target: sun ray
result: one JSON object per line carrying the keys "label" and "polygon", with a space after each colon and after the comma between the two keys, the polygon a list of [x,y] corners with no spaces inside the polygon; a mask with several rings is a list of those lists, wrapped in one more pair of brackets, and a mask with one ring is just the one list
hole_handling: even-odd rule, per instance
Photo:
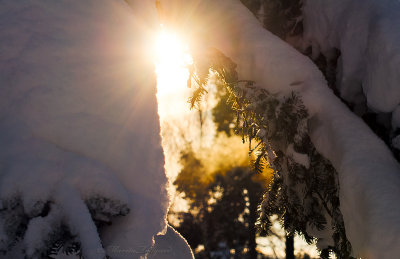
{"label": "sun ray", "polygon": [[155,59],[157,78],[157,84],[158,94],[172,94],[184,90],[187,81],[189,77],[189,73],[188,66],[193,63],[192,59],[189,53],[189,48],[179,36],[172,32],[162,29],[156,37],[154,50],[155,52]]}

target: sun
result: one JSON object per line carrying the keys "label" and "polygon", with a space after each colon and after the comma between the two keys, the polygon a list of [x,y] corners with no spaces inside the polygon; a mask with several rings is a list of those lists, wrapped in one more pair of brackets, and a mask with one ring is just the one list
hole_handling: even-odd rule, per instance
{"label": "sun", "polygon": [[192,59],[189,53],[189,47],[176,33],[163,29],[162,29],[155,38],[154,49],[157,80],[157,90],[158,94],[171,94],[186,88],[187,82],[189,78],[189,71],[188,66],[193,63]]}

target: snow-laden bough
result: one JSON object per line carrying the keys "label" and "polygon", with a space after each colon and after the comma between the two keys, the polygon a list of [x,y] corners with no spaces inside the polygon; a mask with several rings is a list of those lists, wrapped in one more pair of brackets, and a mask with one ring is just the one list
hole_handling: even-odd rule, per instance
{"label": "snow-laden bough", "polygon": [[[0,250],[9,258],[39,258],[56,253],[63,249],[67,252],[81,252],[84,258],[137,258],[150,254],[156,234],[161,234],[156,240],[165,240],[171,249],[180,249],[180,258],[193,258],[190,249],[180,235],[171,229],[167,231],[166,216],[168,206],[167,185],[157,109],[154,66],[148,51],[149,42],[158,25],[155,3],[151,1],[122,1],[90,0],[77,2],[61,1],[7,1],[1,3],[0,20],[0,182]],[[149,257],[158,254],[153,251]]]}
{"label": "snow-laden bough", "polygon": [[[287,96],[292,92],[298,93],[307,109],[309,116],[309,136],[317,151],[330,161],[338,173],[340,190],[339,195],[347,236],[352,244],[354,256],[365,258],[393,258],[399,254],[400,240],[400,206],[396,205],[400,197],[400,167],[387,147],[368,127],[361,119],[351,112],[329,88],[322,74],[312,61],[281,40],[264,29],[255,17],[238,1],[193,1],[165,0],[166,9],[172,10],[168,17],[174,25],[183,20],[182,31],[190,27],[189,34],[204,48],[216,48],[236,63],[239,78],[256,82],[256,86],[265,89],[272,94]],[[376,67],[373,63],[367,63],[368,74],[364,73],[368,104],[373,108],[384,111],[395,109],[398,92],[392,86],[398,84],[398,74],[391,72],[394,68],[390,62],[380,62],[380,67]],[[397,34],[384,33],[396,24],[384,18],[375,26],[367,27],[369,38],[368,55],[375,56],[374,46],[380,42],[390,43],[384,53],[393,53],[391,58],[396,64],[397,54],[394,43]],[[319,9],[330,14],[326,4],[319,1],[307,1],[309,14],[316,11],[324,21],[314,25],[318,29],[320,25],[328,24],[333,20],[318,13]],[[386,84],[383,96],[372,84],[377,77],[376,71],[383,76]],[[332,1],[331,5],[339,5],[349,2],[356,6],[357,1]],[[346,13],[335,12],[344,16],[333,17],[341,21],[347,21]],[[312,2],[319,3],[321,8],[313,10]],[[363,9],[383,6],[367,4]],[[324,232],[318,232],[315,237],[325,237]],[[181,5],[182,12],[178,15],[176,9]],[[384,94],[390,97],[386,102]],[[342,88],[348,87],[344,81]],[[355,26],[349,22],[346,26]],[[352,39],[343,36],[343,40]],[[358,54],[349,49],[349,53]],[[348,98],[353,93],[349,90]],[[362,16],[365,12],[356,14]],[[308,20],[310,25],[314,20]],[[390,105],[387,110],[385,105]]]}

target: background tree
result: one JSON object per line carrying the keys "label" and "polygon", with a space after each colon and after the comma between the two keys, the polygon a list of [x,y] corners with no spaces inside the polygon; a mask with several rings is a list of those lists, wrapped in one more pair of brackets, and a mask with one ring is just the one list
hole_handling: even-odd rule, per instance
{"label": "background tree", "polygon": [[[229,135],[234,133],[236,115],[232,107],[232,100],[229,99],[232,97],[228,90],[224,87],[223,82],[217,80],[216,83],[218,103],[216,105],[213,109],[212,114],[218,130],[224,132]],[[285,241],[286,251],[285,249],[286,259],[295,259],[294,250],[294,238],[293,234],[286,235]],[[259,1],[248,1],[244,4],[249,4],[253,3],[254,4],[247,7],[252,11],[259,10],[261,2]]]}
{"label": "background tree", "polygon": [[265,174],[257,174],[250,166],[247,147],[243,144],[239,137],[232,135],[234,114],[227,101],[229,94],[220,82],[215,82],[218,90],[211,92],[215,100],[211,106],[213,110],[201,109],[205,116],[213,115],[207,119],[212,119],[215,124],[218,133],[210,149],[203,145],[201,150],[194,149],[193,145],[187,142],[181,153],[180,159],[181,169],[174,183],[177,192],[183,194],[189,205],[189,211],[178,213],[179,223],[176,227],[180,233],[187,238],[190,245],[194,249],[200,245],[204,245],[204,251],[197,254],[197,258],[217,258],[219,253],[229,254],[232,248],[235,252],[231,253],[238,259],[245,255],[249,258],[256,258],[257,254],[256,247],[256,239],[257,235],[255,225],[258,216],[257,207],[271,178],[271,170],[266,170]]}
{"label": "background tree", "polygon": [[[267,174],[261,175],[256,173],[248,167],[221,168],[220,170],[209,172],[207,168],[195,155],[191,150],[183,154],[181,159],[183,167],[180,173],[174,183],[177,187],[177,191],[184,193],[185,198],[189,200],[189,213],[185,212],[180,214],[180,224],[177,228],[187,239],[193,250],[201,244],[204,245],[204,252],[197,257],[213,258],[213,251],[216,252],[221,244],[225,244],[228,250],[233,249],[236,256],[242,256],[245,254],[250,258],[256,258],[257,253],[256,248],[256,231],[255,224],[258,216],[257,212],[257,208],[269,179]],[[200,236],[198,239],[192,236]]]}

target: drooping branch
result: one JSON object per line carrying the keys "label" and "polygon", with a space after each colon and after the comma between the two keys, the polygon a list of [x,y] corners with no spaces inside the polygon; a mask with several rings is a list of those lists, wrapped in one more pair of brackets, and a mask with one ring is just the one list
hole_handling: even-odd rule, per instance
{"label": "drooping branch", "polygon": [[[274,180],[264,197],[264,201],[259,208],[260,216],[258,224],[260,230],[266,233],[271,225],[269,218],[276,213],[282,219],[282,223],[289,235],[296,233],[303,234],[307,241],[311,242],[320,235],[314,235],[315,231],[327,231],[331,235],[330,240],[322,240],[318,246],[322,250],[321,257],[329,258],[329,251],[334,251],[339,258],[349,258],[351,253],[351,246],[346,236],[342,215],[340,209],[337,174],[330,162],[318,153],[309,138],[307,124],[309,118],[308,113],[300,97],[294,91],[288,96],[273,95],[266,90],[256,86],[256,82],[249,80],[239,80],[236,70],[236,66],[232,61],[217,50],[210,50],[208,58],[210,69],[222,82],[230,94],[229,101],[237,116],[236,123],[236,132],[242,135],[243,140],[249,141],[249,153],[254,153],[256,157],[253,163],[255,171],[261,173],[264,166],[271,166],[274,170]],[[207,77],[196,80],[199,84],[191,100],[192,106],[201,99],[200,93],[206,93]],[[195,64],[200,67],[204,67],[204,64]],[[252,147],[252,141],[257,143]]]}

